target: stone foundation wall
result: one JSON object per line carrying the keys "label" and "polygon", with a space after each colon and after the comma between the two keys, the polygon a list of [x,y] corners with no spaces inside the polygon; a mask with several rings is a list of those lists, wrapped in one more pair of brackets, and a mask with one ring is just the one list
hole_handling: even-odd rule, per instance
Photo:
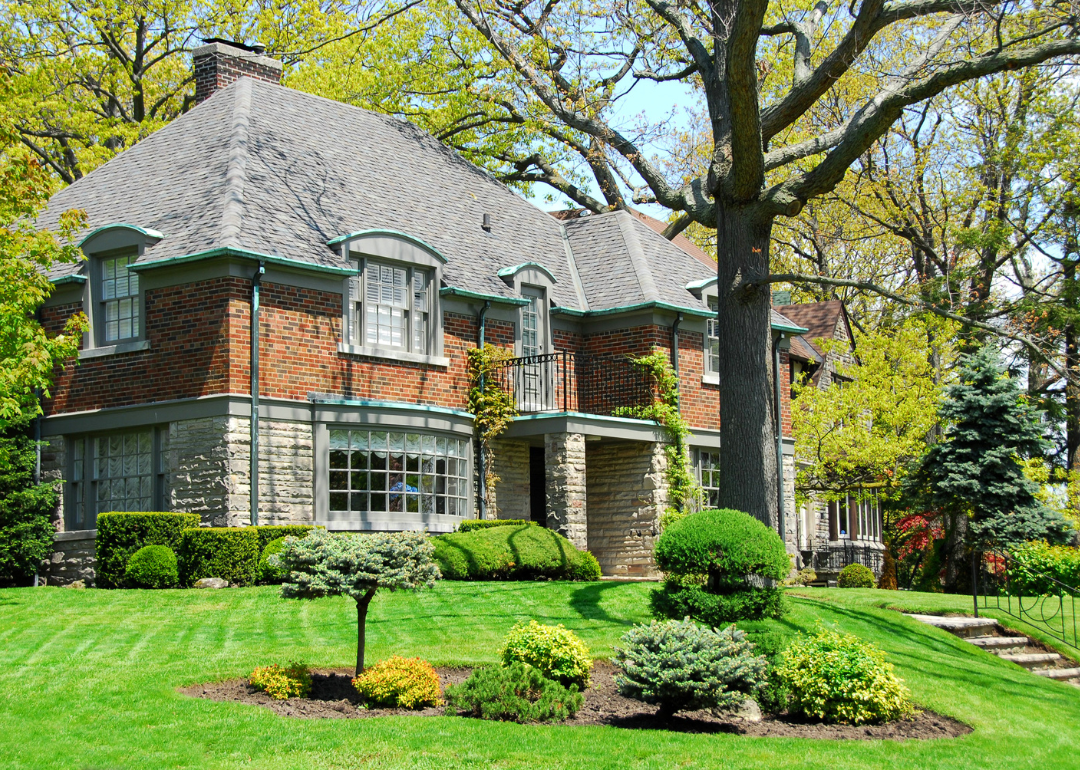
{"label": "stone foundation wall", "polygon": [[528,443],[520,441],[496,440],[492,445],[495,461],[495,471],[500,479],[496,486],[496,496],[497,518],[506,519],[529,520],[531,516],[530,503],[530,449]]}
{"label": "stone foundation wall", "polygon": [[658,576],[652,557],[652,551],[657,532],[658,520],[668,502],[666,483],[663,476],[667,462],[663,444],[632,442],[600,442],[587,445],[588,491],[588,548],[598,560],[604,575],[649,578]]}
{"label": "stone foundation wall", "polygon": [[87,586],[92,586],[95,576],[94,568],[95,556],[95,543],[96,529],[70,532],[58,532],[55,538],[53,552],[43,566],[39,576],[44,579],[46,585],[61,586],[68,585],[77,580],[83,580]]}

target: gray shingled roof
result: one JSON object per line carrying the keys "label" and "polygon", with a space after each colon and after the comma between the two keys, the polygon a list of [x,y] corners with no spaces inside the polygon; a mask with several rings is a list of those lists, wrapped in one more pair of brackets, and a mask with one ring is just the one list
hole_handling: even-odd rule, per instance
{"label": "gray shingled roof", "polygon": [[[581,310],[564,241],[564,228],[591,311],[655,301],[704,310],[705,305],[684,288],[687,283],[711,277],[713,271],[624,211],[559,221],[526,201],[410,123],[284,87],[243,78],[54,196],[40,223],[51,227],[64,209],[81,208],[89,214],[88,230],[121,222],[161,231],[166,237],[146,249],[139,262],[152,262],[228,247],[321,265],[347,267],[326,241],[348,233],[370,229],[396,230],[427,242],[447,258],[442,277],[446,286],[510,298],[511,290],[497,275],[498,269],[526,262],[541,262],[557,279],[551,300],[559,306]],[[81,266],[61,265],[53,277],[77,272]],[[483,214],[491,214],[491,232],[481,229]]]}

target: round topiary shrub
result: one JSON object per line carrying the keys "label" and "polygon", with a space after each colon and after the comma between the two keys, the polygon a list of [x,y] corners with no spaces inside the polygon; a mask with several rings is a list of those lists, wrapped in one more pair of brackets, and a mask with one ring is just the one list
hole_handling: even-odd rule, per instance
{"label": "round topiary shrub", "polygon": [[281,584],[288,575],[285,571],[271,563],[270,557],[277,555],[284,548],[286,537],[279,537],[267,543],[260,558],[257,573],[257,581],[262,584]]}
{"label": "round topiary shrub", "polygon": [[579,637],[562,626],[548,626],[531,621],[527,624],[521,623],[514,626],[508,636],[501,654],[504,664],[508,665],[514,662],[526,663],[536,668],[546,677],[559,682],[565,686],[574,685],[583,690],[589,686],[592,661],[588,649]]}
{"label": "round topiary shrub", "polygon": [[312,679],[309,669],[301,663],[293,662],[287,666],[273,665],[256,668],[249,679],[249,684],[257,690],[265,692],[270,698],[282,700],[292,698],[308,698],[312,688]]}
{"label": "round topiary shrub", "polygon": [[825,630],[812,637],[797,640],[782,653],[775,669],[776,675],[787,691],[789,710],[815,719],[856,725],[889,721],[908,715],[913,711],[907,690],[879,649],[853,636]]}
{"label": "round topiary shrub", "polygon": [[465,682],[446,688],[447,714],[470,716],[493,720],[526,723],[530,722],[561,721],[573,717],[583,704],[584,698],[574,684],[568,688],[553,680],[544,677],[538,669],[520,662],[515,662],[507,666],[485,666],[475,669]]}
{"label": "round topiary shrub", "polygon": [[871,570],[862,564],[850,564],[842,569],[838,578],[838,586],[842,588],[871,588],[875,587],[875,579]]}
{"label": "round topiary shrub", "polygon": [[170,547],[159,545],[150,545],[140,549],[131,556],[125,570],[125,583],[129,586],[139,588],[175,588],[179,583],[179,577],[177,557]]}
{"label": "round topiary shrub", "polygon": [[440,694],[441,689],[439,676],[431,664],[419,658],[406,658],[399,656],[393,656],[368,668],[359,676],[352,680],[353,686],[368,705],[389,708],[420,709],[441,704]]}
{"label": "round topiary shrub", "polygon": [[766,679],[767,660],[753,653],[754,645],[746,639],[745,634],[733,626],[717,631],[702,627],[687,619],[680,621],[672,620],[637,626],[622,637],[622,648],[616,648],[615,663],[623,669],[623,674],[615,678],[621,695],[659,706],[659,714],[667,718],[677,711],[735,707],[761,687]]}
{"label": "round topiary shrub", "polygon": [[653,612],[661,617],[679,619],[689,616],[716,627],[730,621],[782,616],[785,609],[781,590],[769,582],[783,580],[790,568],[790,561],[783,543],[773,530],[745,513],[727,509],[704,511],[687,516],[669,525],[657,541],[654,554],[659,569],[668,574],[663,588],[652,593]]}

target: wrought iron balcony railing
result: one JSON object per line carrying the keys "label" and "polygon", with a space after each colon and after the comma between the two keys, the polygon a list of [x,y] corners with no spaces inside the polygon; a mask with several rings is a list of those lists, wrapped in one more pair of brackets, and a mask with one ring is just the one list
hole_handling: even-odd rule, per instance
{"label": "wrought iron balcony railing", "polygon": [[818,572],[838,572],[851,564],[861,564],[869,568],[876,575],[880,575],[883,567],[883,552],[880,547],[875,547],[866,543],[846,541],[840,543],[833,543],[812,553],[811,567]]}
{"label": "wrought iron balcony railing", "polygon": [[600,415],[612,415],[620,408],[652,405],[656,392],[653,377],[647,368],[625,357],[588,355],[563,350],[552,353],[511,359],[497,367],[495,376],[500,387],[513,395],[519,414],[574,411]]}

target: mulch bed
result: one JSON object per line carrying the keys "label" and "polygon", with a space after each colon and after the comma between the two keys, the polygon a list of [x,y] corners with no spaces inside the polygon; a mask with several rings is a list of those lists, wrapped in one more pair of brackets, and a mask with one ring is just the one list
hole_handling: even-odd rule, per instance
{"label": "mulch bed", "polygon": [[[757,723],[732,714],[705,711],[682,712],[669,719],[658,717],[656,708],[619,695],[613,679],[618,670],[608,662],[598,661],[594,664],[591,687],[586,691],[584,705],[575,718],[559,723],[566,725],[603,725],[629,729],[656,729],[692,733],[724,733],[754,736],[773,736],[851,740],[897,740],[951,738],[972,732],[970,727],[954,719],[924,710],[912,718],[882,725],[853,726],[824,724],[786,716],[767,716]],[[359,696],[351,684],[353,672],[348,669],[314,671],[312,695],[307,699],[274,700],[250,687],[244,678],[191,686],[180,689],[183,694],[218,701],[241,702],[262,706],[280,715],[298,718],[366,718],[388,716],[436,716],[445,713],[442,707],[419,710],[361,708]],[[471,672],[470,668],[436,668],[444,686],[463,682]]]}

